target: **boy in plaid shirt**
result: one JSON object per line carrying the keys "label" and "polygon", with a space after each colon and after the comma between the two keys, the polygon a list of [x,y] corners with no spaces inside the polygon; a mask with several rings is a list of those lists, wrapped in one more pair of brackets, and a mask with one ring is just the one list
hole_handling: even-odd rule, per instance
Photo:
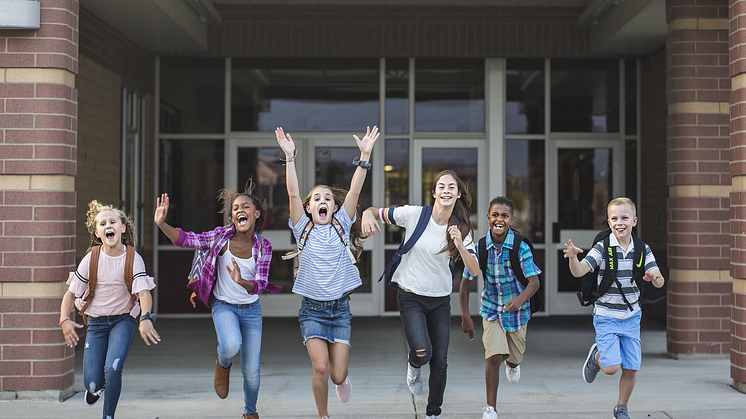
{"label": "boy in plaid shirt", "polygon": [[[520,366],[526,346],[526,328],[531,315],[529,298],[540,288],[538,276],[541,272],[534,262],[530,247],[524,242],[514,243],[515,236],[510,227],[515,220],[512,200],[500,195],[491,201],[487,217],[491,233],[486,236],[487,257],[486,272],[482,272],[485,282],[480,313],[483,319],[483,341],[485,348],[486,368],[485,372],[487,404],[483,409],[483,419],[498,419],[496,408],[500,364],[505,361],[507,378],[512,384],[520,379]],[[474,277],[464,270],[459,293],[459,297],[462,316],[462,329],[472,341],[474,337],[474,325],[470,315],[468,306],[470,285]],[[516,244],[520,246],[519,253],[520,267],[510,266],[510,252]],[[529,282],[525,289],[514,273],[515,269],[521,269]]]}

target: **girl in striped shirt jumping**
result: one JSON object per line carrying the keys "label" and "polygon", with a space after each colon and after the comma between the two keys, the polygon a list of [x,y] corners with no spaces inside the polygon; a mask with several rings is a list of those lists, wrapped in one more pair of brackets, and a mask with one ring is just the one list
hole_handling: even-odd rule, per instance
{"label": "girl in striped shirt jumping", "polygon": [[354,136],[361,153],[359,158],[352,162],[357,166],[352,179],[349,192],[323,185],[316,185],[303,201],[300,196],[297,175],[294,163],[296,148],[291,136],[278,127],[275,132],[277,140],[286,157],[286,179],[289,201],[290,217],[289,224],[301,251],[299,267],[293,291],[303,297],[299,317],[304,343],[311,359],[313,371],[312,387],[319,418],[327,418],[328,382],[329,377],[335,385],[338,398],[345,404],[351,397],[351,384],[348,375],[348,366],[352,315],[350,311],[348,294],[363,283],[354,265],[356,258],[349,246],[351,242],[358,254],[362,251],[362,234],[356,212],[358,200],[370,163],[371,150],[379,136],[378,128],[374,126],[371,131],[370,126],[362,140]]}

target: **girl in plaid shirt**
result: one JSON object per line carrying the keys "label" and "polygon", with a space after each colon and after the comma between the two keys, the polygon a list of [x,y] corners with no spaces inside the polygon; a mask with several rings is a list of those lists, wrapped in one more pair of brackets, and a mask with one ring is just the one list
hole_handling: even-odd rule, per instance
{"label": "girl in plaid shirt", "polygon": [[214,388],[220,398],[226,398],[229,391],[229,379],[232,357],[241,351],[241,368],[244,379],[244,419],[258,419],[256,407],[260,382],[260,354],[262,330],[261,306],[257,296],[264,291],[277,292],[281,288],[268,283],[269,267],[272,255],[272,245],[268,240],[260,236],[266,216],[266,203],[252,194],[254,184],[250,179],[246,189],[242,194],[230,189],[220,190],[219,197],[223,203],[223,211],[226,225],[198,234],[173,227],[165,222],[169,205],[169,197],[165,193],[158,199],[154,219],[156,224],[177,247],[211,250],[206,262],[207,282],[213,286],[198,297],[211,309],[218,342],[215,369]]}

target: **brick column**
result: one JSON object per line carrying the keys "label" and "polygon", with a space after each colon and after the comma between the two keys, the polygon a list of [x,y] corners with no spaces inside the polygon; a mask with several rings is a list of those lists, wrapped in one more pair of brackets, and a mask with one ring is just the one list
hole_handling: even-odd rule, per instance
{"label": "brick column", "polygon": [[74,378],[74,351],[66,346],[58,324],[60,301],[66,288],[65,281],[75,262],[75,193],[77,118],[77,92],[74,79],[78,69],[78,0],[41,0],[41,26],[39,30],[0,30],[0,399],[60,399],[71,395]]}
{"label": "brick column", "polygon": [[668,181],[669,189],[668,212],[668,265],[670,269],[668,293],[667,351],[673,357],[726,357],[730,352],[730,303],[733,284],[730,274],[729,234],[730,228],[729,206],[731,186],[729,167],[729,111],[730,79],[728,73],[728,5],[726,0],[707,2],[693,2],[686,0],[667,0],[667,97]]}
{"label": "brick column", "polygon": [[735,388],[746,394],[746,22],[746,1],[731,0],[729,10],[729,53],[731,83],[730,130],[731,157],[730,172],[732,179],[732,191],[730,196],[731,242],[731,274],[733,278],[731,316],[731,377]]}

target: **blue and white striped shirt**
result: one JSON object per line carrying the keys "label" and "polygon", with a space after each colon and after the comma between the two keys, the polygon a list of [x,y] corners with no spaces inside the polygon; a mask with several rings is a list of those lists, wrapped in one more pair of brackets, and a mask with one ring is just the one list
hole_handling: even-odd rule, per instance
{"label": "blue and white striped shirt", "polygon": [[[612,284],[608,291],[594,303],[594,314],[617,319],[626,319],[640,311],[639,299],[640,291],[632,279],[633,271],[634,241],[630,240],[629,246],[626,251],[622,248],[615,235],[611,234],[609,238],[610,246],[614,247],[618,264],[617,277],[621,285],[626,298],[633,308],[631,312],[625,303],[616,284]],[[597,279],[599,286],[605,270],[603,240],[595,244],[583,260],[590,266],[592,272],[597,266],[601,266]],[[646,273],[658,268],[654,255],[646,243],[644,267]]]}
{"label": "blue and white striped shirt", "polygon": [[[334,227],[330,224],[320,225],[315,224],[309,234],[301,255],[298,273],[293,289],[294,293],[313,299],[321,301],[328,301],[338,299],[348,292],[363,284],[361,279],[350,259],[346,249]],[[345,241],[349,242],[350,229],[356,217],[350,218],[343,204],[334,215],[341,225],[345,233]],[[294,227],[291,219],[289,223],[295,238],[298,242],[309,219],[305,212]]]}

